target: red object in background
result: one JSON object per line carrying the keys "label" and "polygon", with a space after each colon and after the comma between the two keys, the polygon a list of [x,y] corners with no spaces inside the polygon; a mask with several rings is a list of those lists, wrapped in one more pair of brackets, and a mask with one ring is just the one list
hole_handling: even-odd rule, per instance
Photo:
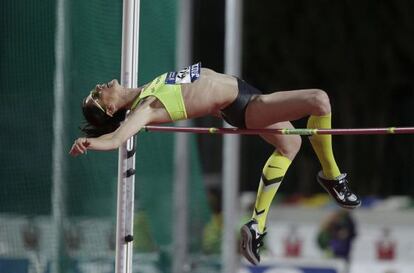
{"label": "red object in background", "polygon": [[290,236],[284,240],[284,255],[287,257],[297,257],[301,256],[302,248],[302,240],[299,238],[295,236]]}
{"label": "red object in background", "polygon": [[376,245],[377,259],[380,260],[394,260],[396,255],[395,251],[396,247],[396,244],[391,235],[391,229],[388,227],[384,227],[382,230],[382,234],[381,238],[377,241]]}
{"label": "red object in background", "polygon": [[388,240],[380,240],[382,241],[378,241],[376,245],[377,255],[377,259],[380,260],[394,260],[395,258],[395,242]]}

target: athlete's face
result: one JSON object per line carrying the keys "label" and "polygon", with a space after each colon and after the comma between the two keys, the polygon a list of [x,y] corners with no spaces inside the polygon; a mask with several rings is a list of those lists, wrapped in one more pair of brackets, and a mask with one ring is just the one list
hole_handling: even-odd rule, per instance
{"label": "athlete's face", "polygon": [[97,84],[88,97],[86,101],[90,101],[96,106],[103,111],[112,116],[114,109],[113,108],[118,98],[119,92],[122,88],[118,81],[115,79],[111,81],[103,84]]}
{"label": "athlete's face", "polygon": [[118,96],[118,92],[120,91],[120,87],[121,87],[116,79],[114,79],[110,81],[111,82],[96,85],[95,90],[97,90],[100,94],[100,100],[103,104],[107,106],[111,103],[113,103],[115,99],[116,100]]}

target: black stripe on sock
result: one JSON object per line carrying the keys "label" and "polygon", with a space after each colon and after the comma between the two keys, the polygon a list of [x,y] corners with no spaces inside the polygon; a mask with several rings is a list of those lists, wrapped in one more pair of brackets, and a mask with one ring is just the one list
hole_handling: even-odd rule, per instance
{"label": "black stripe on sock", "polygon": [[263,173],[261,177],[261,178],[265,186],[268,186],[276,183],[280,183],[283,179],[283,176],[274,178],[272,179],[267,179]]}
{"label": "black stripe on sock", "polygon": [[257,210],[257,208],[253,209],[255,210],[255,214],[258,216],[264,213],[265,211],[265,209],[264,209],[260,211]]}

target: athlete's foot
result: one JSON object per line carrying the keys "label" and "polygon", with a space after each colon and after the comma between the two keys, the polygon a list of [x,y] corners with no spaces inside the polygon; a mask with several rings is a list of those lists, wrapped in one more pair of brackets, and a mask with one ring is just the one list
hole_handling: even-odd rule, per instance
{"label": "athlete's foot", "polygon": [[254,219],[252,219],[244,225],[241,229],[241,233],[240,250],[243,256],[250,262],[254,265],[260,264],[260,257],[259,250],[263,245],[263,239],[267,232],[260,233],[258,230],[258,222]]}
{"label": "athlete's foot", "polygon": [[332,180],[324,178],[322,171],[317,174],[317,180],[321,185],[335,200],[341,207],[351,209],[361,206],[361,201],[359,197],[354,193],[351,190],[348,186],[348,182],[346,179],[346,173],[344,173]]}

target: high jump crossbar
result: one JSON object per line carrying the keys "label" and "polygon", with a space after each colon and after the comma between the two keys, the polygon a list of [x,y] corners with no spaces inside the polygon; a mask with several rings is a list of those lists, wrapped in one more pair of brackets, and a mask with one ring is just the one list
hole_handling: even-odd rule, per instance
{"label": "high jump crossbar", "polygon": [[268,134],[291,135],[301,135],[305,136],[318,135],[376,135],[399,134],[414,134],[414,127],[397,127],[375,128],[355,128],[333,129],[250,129],[228,128],[204,127],[185,127],[163,126],[144,126],[141,131],[152,132],[167,132],[184,133],[207,134],[230,134],[249,135]]}

